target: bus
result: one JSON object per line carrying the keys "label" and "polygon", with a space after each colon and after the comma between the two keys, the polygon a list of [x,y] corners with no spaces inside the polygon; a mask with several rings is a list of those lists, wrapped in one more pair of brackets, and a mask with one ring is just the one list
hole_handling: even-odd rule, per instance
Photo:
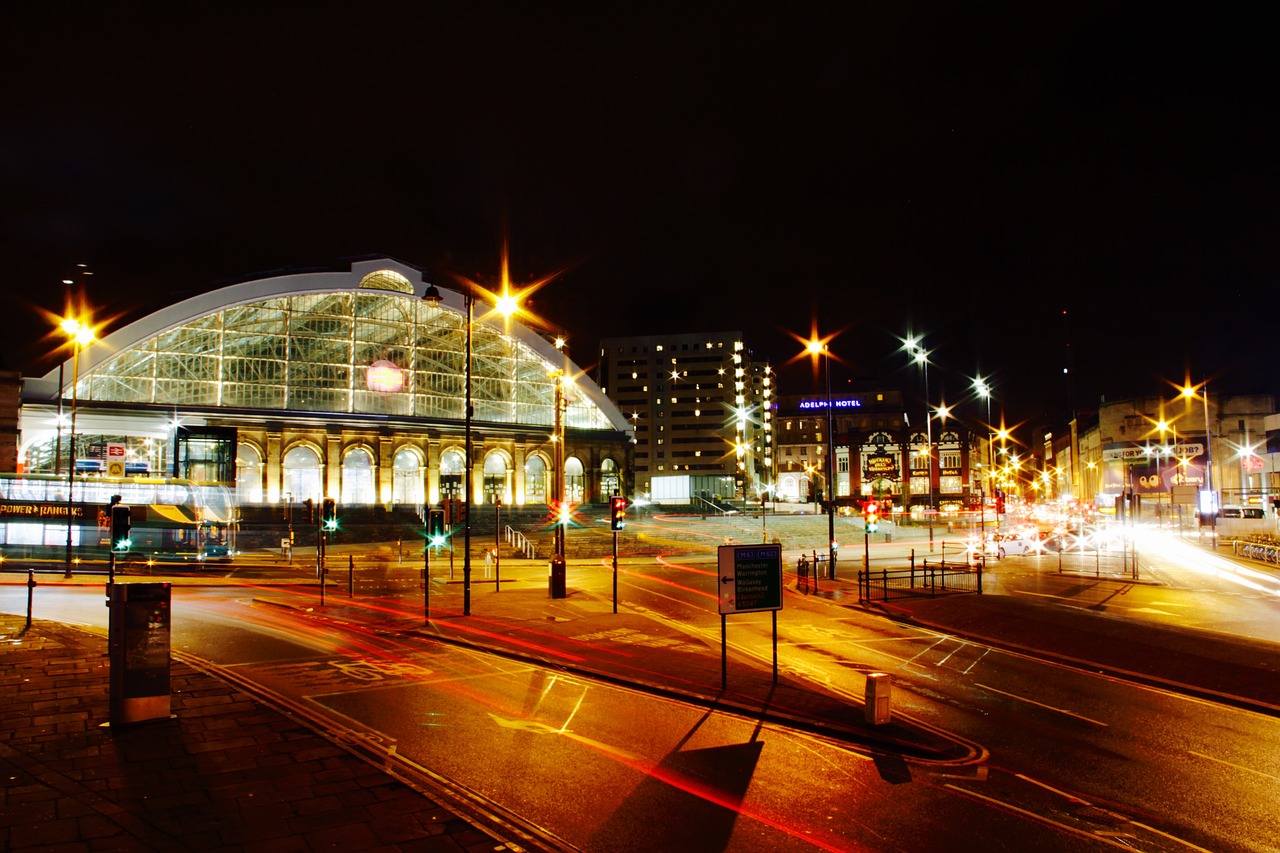
{"label": "bus", "polygon": [[70,539],[72,559],[82,564],[106,564],[110,547],[110,507],[114,497],[131,509],[130,549],[117,555],[117,562],[173,562],[202,563],[230,560],[235,554],[237,518],[233,489],[229,486],[139,475],[116,478],[96,476],[77,477],[73,490],[65,477],[47,474],[0,475],[0,559],[7,563],[64,565]]}

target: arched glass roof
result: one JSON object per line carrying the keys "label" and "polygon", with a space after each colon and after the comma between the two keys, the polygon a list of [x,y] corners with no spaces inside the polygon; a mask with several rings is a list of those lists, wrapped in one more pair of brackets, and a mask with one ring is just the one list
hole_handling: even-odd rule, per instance
{"label": "arched glass roof", "polygon": [[[419,272],[385,260],[386,269],[357,264],[350,273],[318,273],[286,276],[235,285],[188,300],[128,326],[83,352],[77,391],[80,401],[106,401],[180,407],[217,407],[343,414],[369,414],[445,420],[464,419],[466,316],[461,294],[442,289],[445,300],[436,304],[423,301],[416,291],[425,288]],[[490,323],[483,303],[477,301],[472,331],[474,419],[479,422],[550,427],[554,422],[554,371],[559,367],[572,377],[578,372],[550,344],[517,322]],[[564,419],[568,427],[628,431],[626,420],[589,380],[576,375]]]}

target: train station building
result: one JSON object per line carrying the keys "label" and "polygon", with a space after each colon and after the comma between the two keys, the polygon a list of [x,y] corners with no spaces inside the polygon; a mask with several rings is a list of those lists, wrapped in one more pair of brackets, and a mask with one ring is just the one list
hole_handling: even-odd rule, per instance
{"label": "train station building", "polygon": [[[73,464],[78,477],[171,477],[230,485],[239,504],[276,504],[333,498],[343,505],[419,507],[454,498],[508,506],[543,505],[554,499],[554,461],[563,457],[566,498],[574,503],[601,501],[616,490],[629,494],[633,428],[614,405],[557,347],[515,316],[507,319],[477,297],[469,324],[465,293],[439,286],[440,302],[423,299],[429,286],[421,270],[390,258],[357,260],[344,269],[284,273],[225,286],[178,302],[89,343],[43,376],[23,378],[18,405],[16,472],[22,475],[68,475]],[[469,374],[473,407],[472,495],[464,496],[465,406]],[[564,456],[556,454],[557,426],[563,431]]]}

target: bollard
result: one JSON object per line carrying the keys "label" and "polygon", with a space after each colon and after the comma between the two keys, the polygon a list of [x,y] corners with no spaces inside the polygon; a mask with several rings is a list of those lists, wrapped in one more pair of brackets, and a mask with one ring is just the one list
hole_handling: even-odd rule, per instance
{"label": "bollard", "polygon": [[27,583],[28,592],[27,601],[26,629],[30,629],[32,622],[33,600],[33,593],[36,583],[33,569],[29,569],[29,575]]}
{"label": "bollard", "polygon": [[566,585],[566,563],[565,558],[559,555],[554,555],[549,566],[549,594],[551,598],[556,599],[565,598],[567,594]]}
{"label": "bollard", "polygon": [[866,687],[864,697],[864,720],[869,724],[877,725],[889,723],[891,719],[891,677],[889,673],[875,672],[867,674]]}

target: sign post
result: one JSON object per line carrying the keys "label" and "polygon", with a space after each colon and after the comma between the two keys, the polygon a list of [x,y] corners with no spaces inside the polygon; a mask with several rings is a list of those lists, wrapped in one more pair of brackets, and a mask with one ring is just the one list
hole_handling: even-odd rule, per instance
{"label": "sign post", "polygon": [[717,582],[722,641],[722,689],[727,689],[727,637],[726,616],[731,613],[772,611],[773,681],[777,684],[777,611],[782,608],[782,566],[780,545],[727,545],[718,547],[718,563]]}

